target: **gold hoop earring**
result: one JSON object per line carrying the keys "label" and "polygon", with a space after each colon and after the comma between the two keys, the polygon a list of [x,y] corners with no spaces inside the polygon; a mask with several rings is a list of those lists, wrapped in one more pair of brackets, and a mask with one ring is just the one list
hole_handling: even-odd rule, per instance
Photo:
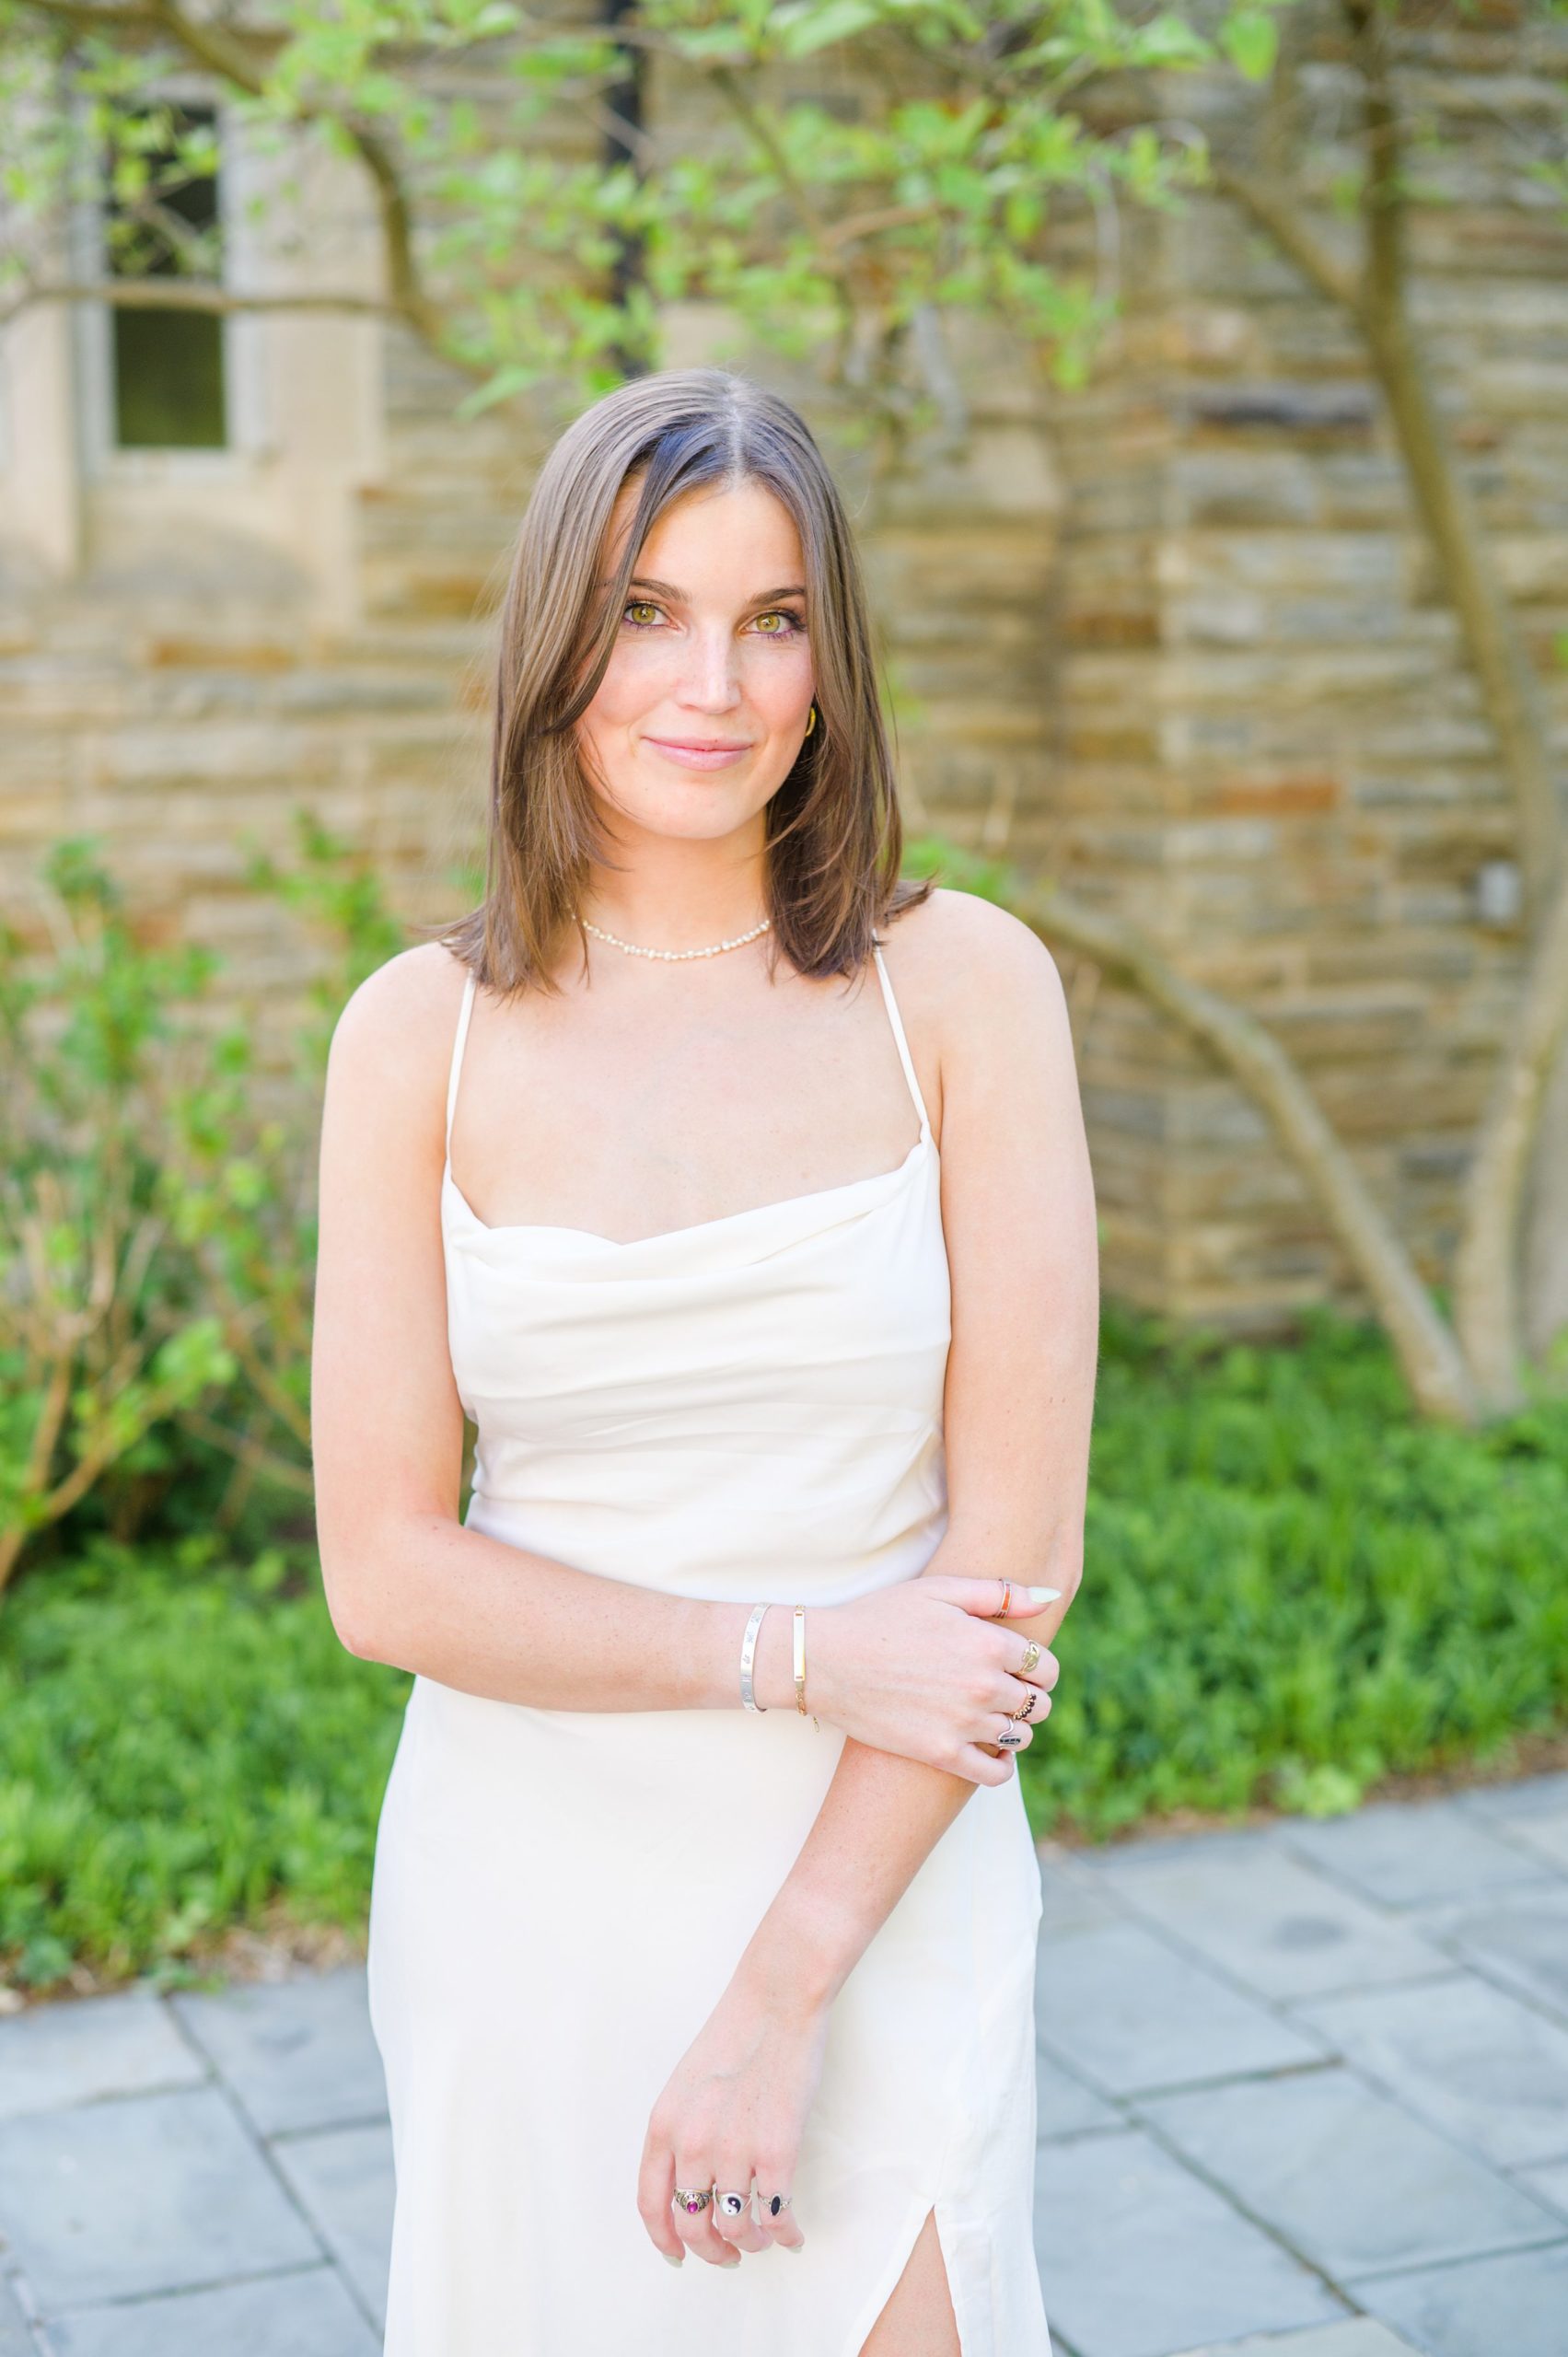
{"label": "gold hoop earring", "polygon": [[814,701],[810,708],[805,735],[808,737],[816,727],[818,714]]}

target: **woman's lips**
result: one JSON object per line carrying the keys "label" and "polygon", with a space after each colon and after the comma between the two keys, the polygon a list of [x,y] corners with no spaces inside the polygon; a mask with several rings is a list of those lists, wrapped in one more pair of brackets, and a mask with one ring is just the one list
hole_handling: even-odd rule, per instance
{"label": "woman's lips", "polygon": [[655,750],[680,765],[698,770],[714,770],[734,763],[751,749],[749,744],[718,747],[711,749],[703,749],[689,745],[649,737],[644,740]]}

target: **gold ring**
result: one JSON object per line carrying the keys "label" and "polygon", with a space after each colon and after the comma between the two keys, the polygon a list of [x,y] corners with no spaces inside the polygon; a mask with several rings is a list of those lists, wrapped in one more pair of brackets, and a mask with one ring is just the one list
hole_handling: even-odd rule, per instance
{"label": "gold ring", "polygon": [[1004,1592],[1002,1603],[997,1612],[989,1617],[998,1620],[1005,1619],[1010,1611],[1011,1582],[1004,1577],[1002,1584]]}

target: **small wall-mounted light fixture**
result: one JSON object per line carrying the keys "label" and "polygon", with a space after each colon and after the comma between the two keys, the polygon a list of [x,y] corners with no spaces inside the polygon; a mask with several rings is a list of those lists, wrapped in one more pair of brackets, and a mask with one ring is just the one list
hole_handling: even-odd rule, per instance
{"label": "small wall-mounted light fixture", "polygon": [[1518,923],[1523,908],[1522,876],[1517,862],[1508,859],[1494,859],[1483,863],[1476,872],[1473,881],[1473,903],[1477,922],[1484,925],[1505,928]]}

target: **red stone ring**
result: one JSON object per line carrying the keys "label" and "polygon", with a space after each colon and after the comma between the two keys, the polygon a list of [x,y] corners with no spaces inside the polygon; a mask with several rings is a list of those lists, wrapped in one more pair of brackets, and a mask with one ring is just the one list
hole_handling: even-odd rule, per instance
{"label": "red stone ring", "polygon": [[712,2199],[712,2189],[686,2189],[676,2188],[673,2196],[674,2204],[690,2214],[698,2214],[706,2207]]}

